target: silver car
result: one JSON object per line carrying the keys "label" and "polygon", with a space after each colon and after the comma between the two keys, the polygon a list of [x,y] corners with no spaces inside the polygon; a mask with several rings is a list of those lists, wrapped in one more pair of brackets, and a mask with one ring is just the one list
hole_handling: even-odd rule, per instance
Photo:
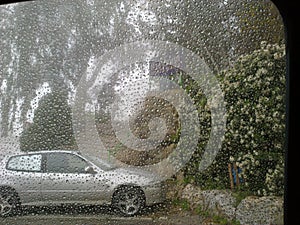
{"label": "silver car", "polygon": [[150,204],[163,202],[165,198],[163,183],[159,180],[155,174],[136,169],[114,168],[96,158],[92,159],[73,151],[56,150],[58,151],[42,151],[6,156],[0,163],[0,216],[5,216],[12,215],[15,210],[21,205],[42,205],[79,204],[109,204],[120,213],[125,216],[130,216],[135,215],[140,212],[143,207]]}

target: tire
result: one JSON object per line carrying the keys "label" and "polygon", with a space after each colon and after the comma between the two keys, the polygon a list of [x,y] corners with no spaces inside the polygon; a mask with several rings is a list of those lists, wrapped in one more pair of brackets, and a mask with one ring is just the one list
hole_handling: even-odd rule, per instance
{"label": "tire", "polygon": [[145,197],[144,193],[139,187],[129,186],[123,186],[120,188],[114,193],[112,201],[112,205],[116,212],[122,216],[123,216],[127,217],[136,215],[141,212],[141,211],[145,206]]}
{"label": "tire", "polygon": [[13,190],[9,188],[0,188],[0,217],[5,217],[10,216],[14,214],[16,210],[19,205],[19,199],[17,193]]}

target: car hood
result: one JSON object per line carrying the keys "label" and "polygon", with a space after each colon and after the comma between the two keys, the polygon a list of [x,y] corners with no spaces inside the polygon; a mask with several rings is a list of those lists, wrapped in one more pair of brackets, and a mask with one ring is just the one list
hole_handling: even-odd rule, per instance
{"label": "car hood", "polygon": [[110,177],[110,180],[119,184],[120,183],[132,183],[140,185],[154,184],[160,182],[159,176],[157,174],[144,170],[136,168],[117,168],[110,171],[106,172],[106,175]]}

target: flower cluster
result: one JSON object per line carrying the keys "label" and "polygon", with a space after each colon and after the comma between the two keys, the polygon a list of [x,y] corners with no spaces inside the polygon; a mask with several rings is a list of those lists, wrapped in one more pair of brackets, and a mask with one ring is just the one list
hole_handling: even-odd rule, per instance
{"label": "flower cluster", "polygon": [[262,41],[261,48],[248,55],[242,56],[232,69],[222,72],[221,77],[223,79],[222,86],[225,93],[225,98],[227,105],[227,113],[228,117],[227,130],[223,148],[223,160],[232,160],[236,161],[238,166],[242,168],[242,175],[245,181],[245,185],[250,190],[259,195],[268,194],[282,195],[283,189],[284,166],[282,162],[284,161],[285,123],[285,92],[286,88],[285,77],[286,73],[285,46],[277,44],[268,44]]}
{"label": "flower cluster", "polygon": [[[219,76],[221,87],[225,95],[226,108],[227,112],[227,121],[225,137],[221,150],[212,164],[204,173],[195,172],[196,166],[188,166],[187,174],[192,175],[200,186],[228,187],[228,163],[235,163],[241,170],[242,186],[256,195],[283,195],[283,189],[284,167],[283,163],[284,160],[285,125],[286,121],[285,111],[286,81],[285,77],[286,73],[286,69],[285,48],[284,44],[268,44],[262,41],[261,48],[247,55],[241,56],[232,68],[221,72]],[[199,101],[200,108],[199,113],[201,120],[201,140],[198,146],[200,150],[204,148],[211,127],[209,109],[202,106],[207,106],[206,101]],[[201,160],[202,152],[201,151],[190,161],[197,162]]]}
{"label": "flower cluster", "polygon": [[284,193],[284,163],[283,158],[280,158],[279,162],[276,165],[274,169],[269,169],[266,175],[266,179],[265,180],[268,192],[268,194],[277,195],[283,195]]}

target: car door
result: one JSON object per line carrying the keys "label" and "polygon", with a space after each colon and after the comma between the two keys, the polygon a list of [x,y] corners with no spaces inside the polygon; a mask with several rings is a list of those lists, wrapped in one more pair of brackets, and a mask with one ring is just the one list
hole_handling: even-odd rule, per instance
{"label": "car door", "polygon": [[84,159],[78,155],[70,153],[66,153],[52,152],[44,155],[44,172],[42,176],[42,186],[41,193],[44,200],[53,203],[92,203],[97,202],[101,200],[101,193],[105,191],[105,186],[100,184],[95,173],[87,172],[86,168],[91,165]]}
{"label": "car door", "polygon": [[7,181],[17,192],[19,196],[22,203],[23,204],[33,203],[37,203],[41,201],[41,195],[40,188],[41,190],[42,164],[42,154],[27,154],[25,155],[19,155],[11,157],[8,161],[6,166],[7,170]]}

